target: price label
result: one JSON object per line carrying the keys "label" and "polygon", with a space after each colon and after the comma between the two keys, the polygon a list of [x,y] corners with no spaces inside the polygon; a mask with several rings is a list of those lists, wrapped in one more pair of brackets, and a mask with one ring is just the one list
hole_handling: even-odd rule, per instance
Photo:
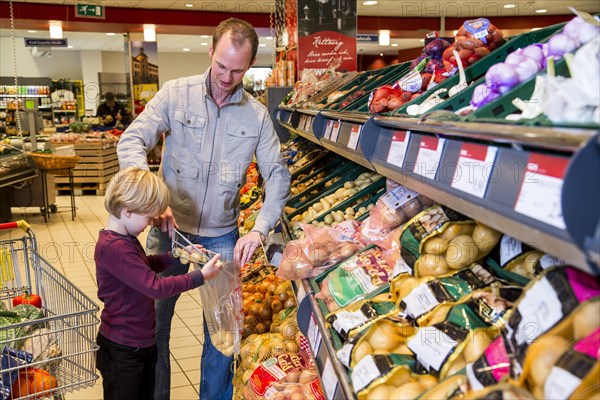
{"label": "price label", "polygon": [[330,120],[328,120],[326,125],[325,128],[323,137],[328,140],[330,139],[334,123],[334,121]]}
{"label": "price label", "polygon": [[360,360],[354,368],[351,374],[351,378],[354,390],[357,392],[368,386],[372,381],[381,376],[381,372],[377,366],[373,357],[369,355]]}
{"label": "price label", "polygon": [[564,175],[568,164],[568,159],[560,157],[550,156],[538,154],[531,154],[527,163],[519,194],[514,208],[516,212],[523,214],[561,229],[566,228],[562,213],[561,196]]}
{"label": "price label", "polygon": [[316,323],[314,315],[311,314],[311,319],[307,331],[307,337],[311,345],[315,357],[319,352],[321,341],[321,336]]}
{"label": "price label", "polygon": [[329,357],[328,357],[323,368],[323,371],[321,375],[321,382],[323,386],[324,391],[327,399],[333,399],[338,385],[338,380]]}
{"label": "price label", "polygon": [[306,130],[304,129],[306,122],[306,115],[301,115],[299,122],[298,129],[302,130]]}
{"label": "price label", "polygon": [[417,157],[416,164],[413,171],[418,174],[429,179],[435,179],[435,178],[441,157],[445,139],[440,139],[435,137],[425,136],[421,138],[419,151]]}
{"label": "price label", "polygon": [[497,152],[497,148],[488,146],[468,143],[462,143],[457,165],[451,185],[454,188],[481,198],[483,198],[487,189],[492,169]]}
{"label": "price label", "polygon": [[457,342],[445,333],[432,326],[420,328],[416,335],[411,338],[407,344],[410,350],[416,355],[418,360],[431,372],[432,369],[439,372],[443,363],[454,349],[457,345]]}
{"label": "price label", "polygon": [[348,145],[348,147],[354,150],[358,149],[357,148],[360,135],[362,129],[362,125],[355,124],[351,124],[351,131],[349,140]]}
{"label": "price label", "polygon": [[426,283],[423,283],[412,290],[403,300],[406,305],[405,313],[415,319],[431,310],[440,304],[435,295]]}
{"label": "price label", "polygon": [[507,235],[503,235],[501,240],[500,251],[500,262],[502,267],[506,266],[507,263],[519,255],[523,253],[522,247],[522,243],[516,239],[513,238]]}
{"label": "price label", "polygon": [[410,137],[410,131],[394,131],[392,139],[386,162],[396,166],[402,168],[405,158],[407,150]]}
{"label": "price label", "polygon": [[334,121],[332,131],[330,136],[330,140],[334,142],[337,142],[338,137],[341,127],[342,123],[339,121]]}

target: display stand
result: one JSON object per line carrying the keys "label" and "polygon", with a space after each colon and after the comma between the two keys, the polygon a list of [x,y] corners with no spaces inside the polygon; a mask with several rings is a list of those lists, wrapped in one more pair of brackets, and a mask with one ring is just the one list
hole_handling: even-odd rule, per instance
{"label": "display stand", "polygon": [[76,216],[75,194],[74,189],[73,172],[74,166],[69,168],[56,170],[47,170],[41,169],[41,181],[42,185],[43,199],[44,203],[42,212],[44,216],[44,220],[46,223],[50,215],[50,211],[48,198],[47,177],[48,174],[60,175],[64,176],[68,176],[69,185],[70,193],[70,204],[72,220],[74,220]]}

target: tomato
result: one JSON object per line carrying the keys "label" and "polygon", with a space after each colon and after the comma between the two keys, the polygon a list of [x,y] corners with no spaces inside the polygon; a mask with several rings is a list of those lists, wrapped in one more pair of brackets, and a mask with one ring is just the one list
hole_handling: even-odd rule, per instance
{"label": "tomato", "polygon": [[42,308],[42,300],[40,296],[36,294],[31,294],[26,291],[21,295],[17,296],[12,299],[12,303],[14,307],[20,304],[30,304],[38,308]]}

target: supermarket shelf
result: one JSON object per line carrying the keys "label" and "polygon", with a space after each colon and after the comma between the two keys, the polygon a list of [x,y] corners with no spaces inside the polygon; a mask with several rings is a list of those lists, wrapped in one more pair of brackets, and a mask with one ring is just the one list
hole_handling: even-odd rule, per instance
{"label": "supermarket shelf", "polygon": [[77,110],[66,110],[56,109],[55,108],[54,113],[77,113]]}
{"label": "supermarket shelf", "polygon": [[8,186],[17,184],[24,181],[35,178],[37,175],[37,171],[34,167],[30,169],[22,170],[17,172],[11,173],[10,172],[0,178],[0,187]]}
{"label": "supermarket shelf", "polygon": [[0,98],[40,98],[49,97],[49,95],[47,94],[42,95],[28,94],[24,94],[18,95],[20,94],[0,94]]}

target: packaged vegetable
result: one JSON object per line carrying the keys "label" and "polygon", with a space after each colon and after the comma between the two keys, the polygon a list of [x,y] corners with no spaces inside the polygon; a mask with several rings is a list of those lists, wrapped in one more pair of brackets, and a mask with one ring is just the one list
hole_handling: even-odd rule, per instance
{"label": "packaged vegetable", "polygon": [[329,311],[334,311],[355,301],[376,293],[386,287],[391,279],[392,268],[384,261],[381,250],[374,246],[365,249],[353,256],[347,259],[331,270],[320,284],[320,292],[315,297],[324,301]]}
{"label": "packaged vegetable", "polygon": [[466,364],[474,362],[483,352],[500,331],[497,327],[489,324],[483,320],[466,304],[458,304],[451,308],[442,322],[419,328],[415,335],[408,339],[407,345],[429,372],[443,379],[454,374],[464,368]]}
{"label": "packaged vegetable", "polygon": [[537,399],[531,393],[524,389],[515,386],[509,383],[502,383],[476,391],[470,391],[464,394],[460,399],[471,400],[482,400],[486,399],[505,400],[532,400]]}
{"label": "packaged vegetable", "polygon": [[12,387],[12,394],[13,398],[33,396],[29,398],[40,398],[51,397],[54,391],[58,386],[58,382],[56,378],[46,370],[30,367],[19,370],[18,378],[17,378]]}
{"label": "packaged vegetable", "polygon": [[403,318],[392,315],[375,321],[349,338],[347,342],[337,352],[337,356],[342,364],[351,369],[365,357],[372,354],[394,354],[413,355],[406,343],[408,338],[416,332],[416,328]]}
{"label": "packaged vegetable", "polygon": [[359,301],[352,303],[341,309],[333,312],[326,317],[327,321],[330,325],[338,334],[344,342],[361,330],[381,318],[398,313],[395,303],[389,300],[387,294],[383,294],[372,299]]}
{"label": "packaged vegetable", "polygon": [[469,390],[469,385],[467,377],[464,373],[457,373],[442,380],[436,385],[424,392],[419,399],[431,399],[442,400],[453,399],[456,395],[458,398]]}
{"label": "packaged vegetable", "polygon": [[[593,330],[600,317],[596,317],[600,310],[596,305],[600,303],[600,285],[597,279],[580,270],[568,266],[564,267],[555,267],[547,270],[528,284],[523,295],[516,304],[505,327],[505,337],[509,351],[514,355],[514,364],[511,369],[511,374],[515,379],[519,379],[523,371],[523,367],[528,348],[537,339],[551,330],[564,326],[567,332],[560,335],[565,337],[585,335]],[[577,314],[576,310],[582,308],[585,318],[576,318]]]}

